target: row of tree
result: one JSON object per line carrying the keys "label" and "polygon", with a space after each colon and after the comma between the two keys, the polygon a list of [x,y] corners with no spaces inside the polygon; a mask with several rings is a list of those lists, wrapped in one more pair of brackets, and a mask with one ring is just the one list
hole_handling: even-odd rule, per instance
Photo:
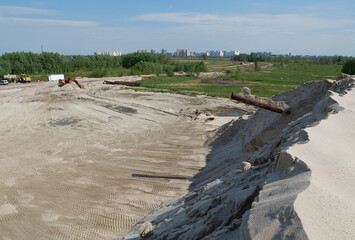
{"label": "row of tree", "polygon": [[0,57],[0,75],[9,74],[20,74],[24,73],[28,74],[41,73],[68,73],[81,70],[86,71],[90,71],[99,76],[103,74],[109,70],[122,68],[126,69],[130,69],[133,74],[157,74],[166,73],[170,75],[177,71],[185,71],[193,74],[197,74],[200,72],[207,71],[206,65],[202,62],[171,62],[169,57],[170,56],[150,53],[134,53],[121,56],[106,56],[102,55],[94,56],[64,56],[57,53],[44,52],[40,54],[29,52],[15,52],[11,53],[6,53]]}
{"label": "row of tree", "polygon": [[271,55],[264,55],[252,53],[253,54],[241,54],[237,56],[232,56],[232,60],[236,61],[251,62],[259,61],[260,62],[270,62],[289,63],[293,62],[294,63],[298,63],[319,64],[331,64],[342,65],[353,58],[351,57],[337,56],[324,56],[320,57],[312,56],[285,56],[279,55],[275,56]]}
{"label": "row of tree", "polygon": [[6,53],[0,57],[0,72],[4,73],[18,74],[25,73],[29,74],[38,73],[72,72],[78,70],[91,70],[101,68],[113,68],[122,66],[122,59],[118,57],[104,56],[64,56],[57,53],[43,52],[45,53],[38,54],[30,52],[16,52],[12,53]]}

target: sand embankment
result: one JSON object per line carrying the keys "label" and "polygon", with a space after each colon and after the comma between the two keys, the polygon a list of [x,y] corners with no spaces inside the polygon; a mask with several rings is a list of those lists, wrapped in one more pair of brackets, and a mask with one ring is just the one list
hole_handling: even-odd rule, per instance
{"label": "sand embankment", "polygon": [[128,232],[134,224],[155,208],[164,200],[173,198],[187,192],[191,179],[204,165],[209,148],[203,145],[206,132],[215,127],[206,123],[206,108],[212,113],[236,108],[238,105],[226,99],[215,99],[203,96],[193,97],[169,94],[136,92],[125,90],[120,86],[102,85],[102,79],[80,79],[80,83],[85,84],[86,90],[80,89],[74,84],[59,88],[56,83],[10,84],[0,88],[0,239],[112,239]]}
{"label": "sand embankment", "polygon": [[312,171],[310,186],[298,196],[295,202],[295,209],[302,222],[305,231],[310,239],[355,239],[355,206],[354,202],[355,196],[355,97],[355,91],[352,90],[342,97],[335,93],[331,96],[339,105],[339,112],[336,114],[331,114],[326,120],[322,121],[317,125],[306,129],[309,139],[308,144],[297,144],[287,151],[305,161]]}
{"label": "sand embankment", "polygon": [[189,193],[165,202],[136,225],[124,239],[141,239],[140,234],[145,239],[251,239],[255,240],[276,239],[354,239],[354,202],[352,201],[354,192],[353,153],[352,143],[354,139],[353,114],[354,76],[345,76],[342,80],[336,81],[329,80],[310,82],[290,91],[274,96],[272,100],[285,102],[291,109],[291,114],[285,116],[261,109],[251,116],[243,116],[238,119],[228,123],[214,132],[213,137],[206,143],[213,148],[208,155],[206,165],[195,177],[195,181],[191,184]]}

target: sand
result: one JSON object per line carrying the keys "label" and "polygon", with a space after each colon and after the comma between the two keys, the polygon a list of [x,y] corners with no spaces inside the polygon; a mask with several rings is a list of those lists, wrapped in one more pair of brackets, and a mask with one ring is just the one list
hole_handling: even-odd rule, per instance
{"label": "sand", "polygon": [[86,90],[81,90],[74,84],[59,88],[56,83],[11,84],[0,87],[0,239],[111,239],[125,234],[140,220],[159,205],[164,200],[176,197],[187,192],[193,176],[204,166],[210,148],[204,144],[207,132],[219,126],[209,124],[219,119],[205,121],[208,117],[203,111],[207,109],[211,112],[230,108],[234,111],[237,106],[247,109],[226,99],[215,99],[203,96],[192,97],[170,94],[137,92],[126,90],[121,86],[102,85],[103,79],[79,79],[80,83],[85,84]]}
{"label": "sand", "polygon": [[354,239],[355,235],[355,163],[354,159],[355,155],[355,91],[353,90],[342,96],[335,94],[332,97],[339,105],[342,109],[336,114],[329,115],[329,117],[315,126],[306,129],[309,137],[307,144],[297,144],[287,151],[296,156],[304,161],[312,171],[310,186],[298,196],[295,202],[295,209],[302,222],[309,239]]}
{"label": "sand", "polygon": [[272,100],[285,102],[291,109],[290,115],[283,115],[260,109],[252,115],[244,115],[227,123],[213,132],[207,142],[212,147],[207,157],[206,166],[196,175],[188,193],[177,198],[165,201],[161,205],[133,227],[131,231],[122,239],[138,240],[142,237],[147,240],[188,239],[227,239],[254,240],[277,239],[287,240],[322,239],[354,239],[354,164],[353,160],[354,120],[354,76],[345,76],[341,81],[326,80],[307,83],[293,90],[274,96]]}
{"label": "sand", "polygon": [[[343,76],[341,81],[324,80],[307,83],[293,90],[274,96],[271,100],[284,102],[291,108],[291,114],[283,115],[260,109],[253,114],[254,108],[238,105],[227,99],[216,99],[203,96],[184,96],[171,94],[136,92],[117,86],[103,85],[101,79],[80,79],[87,89],[82,90],[71,84],[59,89],[55,83],[45,83],[9,85],[0,88],[0,227],[1,237],[11,239],[123,239],[184,239],[261,239],[354,239],[354,149],[354,76]],[[241,116],[235,116],[235,111],[249,113]]]}

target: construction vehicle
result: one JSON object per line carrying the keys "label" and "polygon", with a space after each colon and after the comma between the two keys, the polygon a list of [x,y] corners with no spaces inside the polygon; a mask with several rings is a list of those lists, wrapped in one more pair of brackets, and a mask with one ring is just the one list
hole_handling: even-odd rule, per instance
{"label": "construction vehicle", "polygon": [[85,89],[84,85],[81,85],[76,79],[72,78],[68,78],[64,80],[59,80],[58,83],[59,83],[58,86],[61,87],[65,85],[66,84],[71,84],[71,82],[75,82],[79,88],[84,89]]}
{"label": "construction vehicle", "polygon": [[25,75],[27,74],[22,74],[20,78],[19,77],[18,82],[25,83],[30,83],[31,82],[31,78],[27,76]]}
{"label": "construction vehicle", "polygon": [[18,76],[14,75],[6,74],[8,75],[3,75],[3,79],[8,81],[9,82],[15,82],[17,78],[17,77]]}

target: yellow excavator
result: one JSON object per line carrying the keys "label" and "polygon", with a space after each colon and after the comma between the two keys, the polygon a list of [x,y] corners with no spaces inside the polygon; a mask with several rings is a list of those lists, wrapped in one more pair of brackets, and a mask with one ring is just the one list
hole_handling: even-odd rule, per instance
{"label": "yellow excavator", "polygon": [[25,75],[27,74],[22,74],[20,78],[19,77],[18,82],[25,83],[30,83],[31,82],[31,78],[27,76]]}

